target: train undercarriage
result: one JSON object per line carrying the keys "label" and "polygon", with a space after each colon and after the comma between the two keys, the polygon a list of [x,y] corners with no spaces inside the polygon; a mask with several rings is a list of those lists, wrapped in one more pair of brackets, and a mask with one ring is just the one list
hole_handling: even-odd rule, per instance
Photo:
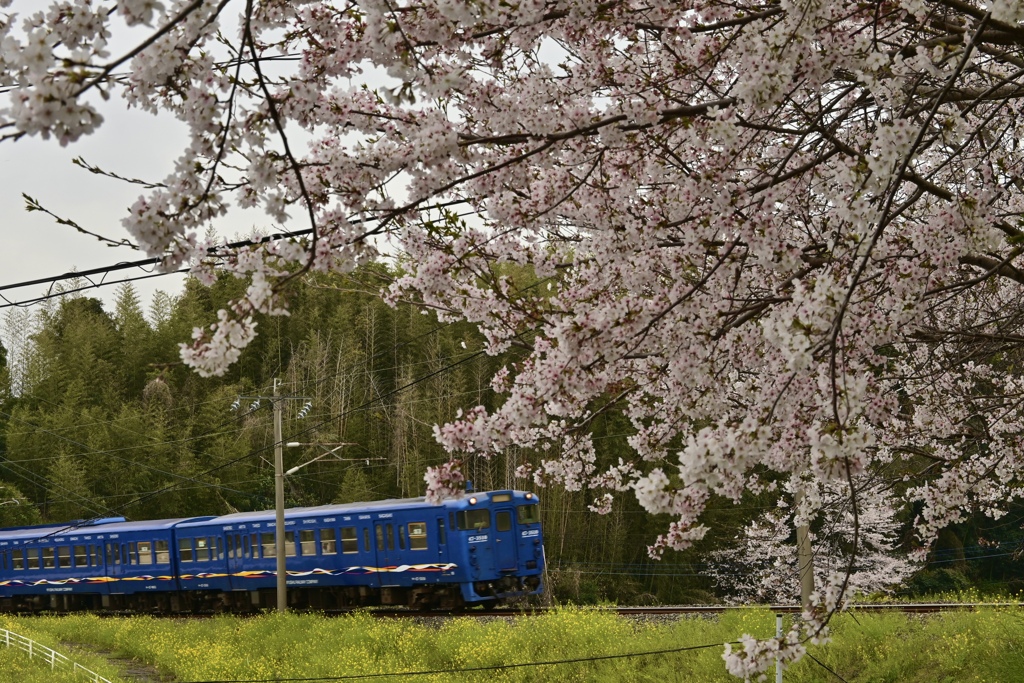
{"label": "train undercarriage", "polygon": [[[272,609],[276,606],[276,589],[266,588],[257,590],[156,592],[124,594],[98,594],[67,592],[46,594],[22,595],[0,598],[0,612],[31,613],[59,613],[84,611],[103,612],[127,612],[143,614],[212,614],[223,613],[250,614]],[[295,610],[327,612],[377,606],[405,607],[421,610],[460,610],[468,607],[459,584],[433,584],[412,587],[388,586],[379,588],[367,586],[288,587],[288,607]],[[536,590],[539,585],[539,577],[510,577],[491,582],[475,582],[472,591],[485,600],[478,603],[486,608],[494,608],[507,600]]]}

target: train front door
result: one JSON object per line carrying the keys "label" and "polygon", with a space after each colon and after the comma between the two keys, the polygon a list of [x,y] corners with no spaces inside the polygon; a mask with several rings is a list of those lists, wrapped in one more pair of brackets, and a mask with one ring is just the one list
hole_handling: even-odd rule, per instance
{"label": "train front door", "polygon": [[517,567],[517,556],[515,532],[513,522],[514,508],[498,508],[495,512],[494,543],[496,564],[499,571],[514,571]]}

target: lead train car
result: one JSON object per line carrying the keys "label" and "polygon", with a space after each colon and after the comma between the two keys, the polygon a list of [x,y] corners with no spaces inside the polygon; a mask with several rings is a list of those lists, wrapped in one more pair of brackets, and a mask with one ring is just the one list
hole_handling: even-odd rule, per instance
{"label": "lead train car", "polygon": [[[419,498],[289,509],[285,511],[285,547],[289,606],[296,608],[333,609],[364,605],[407,605],[412,607],[452,609],[472,605],[493,606],[508,599],[541,593],[544,558],[537,499],[532,493],[508,490],[476,493],[436,505]],[[48,525],[0,530],[0,609],[11,610],[133,609],[172,612],[221,610],[244,611],[272,607],[276,600],[276,524],[273,510],[220,516],[133,522],[114,517],[78,525]]]}

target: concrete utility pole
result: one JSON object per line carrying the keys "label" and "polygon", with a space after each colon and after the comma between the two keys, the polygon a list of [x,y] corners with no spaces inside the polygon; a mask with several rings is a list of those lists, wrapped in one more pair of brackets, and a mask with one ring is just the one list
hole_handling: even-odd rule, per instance
{"label": "concrete utility pole", "polygon": [[275,501],[276,521],[275,530],[277,611],[284,613],[287,609],[287,602],[286,589],[287,577],[285,547],[284,486],[283,452],[282,433],[282,402],[278,400],[278,379],[275,377],[273,387],[274,432],[275,450],[274,456],[275,474]]}
{"label": "concrete utility pole", "polygon": [[254,410],[261,400],[270,400],[273,409],[275,488],[275,539],[276,561],[276,588],[277,610],[284,613],[287,609],[287,577],[285,543],[286,536],[284,512],[284,483],[282,417],[284,402],[288,400],[305,400],[307,404],[300,413],[300,417],[304,416],[310,406],[308,397],[294,396],[279,396],[279,380],[275,378],[273,384],[272,396],[239,396],[232,408],[238,408],[242,399],[254,400]]}
{"label": "concrete utility pole", "polygon": [[[813,554],[809,534],[809,527],[805,524],[796,527],[796,532],[798,563],[798,570],[801,587],[801,606],[804,611],[810,609],[810,597],[814,589],[814,575]],[[802,492],[798,491],[795,497],[794,516],[798,513],[803,496]]]}

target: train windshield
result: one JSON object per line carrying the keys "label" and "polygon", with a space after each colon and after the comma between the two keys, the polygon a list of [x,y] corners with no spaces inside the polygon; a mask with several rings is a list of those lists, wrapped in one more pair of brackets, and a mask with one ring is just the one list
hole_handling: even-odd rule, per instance
{"label": "train windshield", "polygon": [[484,509],[474,509],[472,510],[466,510],[458,512],[456,516],[458,529],[463,530],[477,530],[490,528],[490,515],[488,510]]}
{"label": "train windshield", "polygon": [[518,514],[518,524],[532,524],[540,522],[539,507],[536,503],[535,504],[527,505],[518,506],[517,510]]}

